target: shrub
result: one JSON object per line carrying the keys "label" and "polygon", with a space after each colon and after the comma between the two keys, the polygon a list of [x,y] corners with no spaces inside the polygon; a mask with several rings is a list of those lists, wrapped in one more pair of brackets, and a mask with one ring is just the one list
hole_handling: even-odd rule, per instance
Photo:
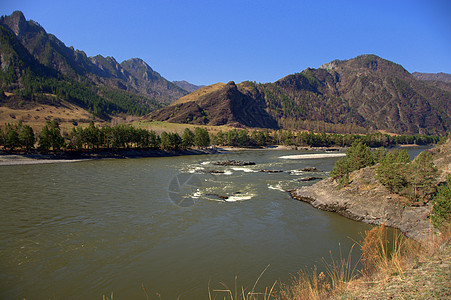
{"label": "shrub", "polygon": [[441,228],[451,223],[451,174],[449,174],[447,178],[447,184],[438,188],[438,192],[434,199],[434,204],[431,219],[433,223],[437,228]]}
{"label": "shrub", "polygon": [[338,160],[335,164],[333,170],[331,171],[331,175],[333,179],[338,180],[340,189],[348,184],[349,184],[349,175],[352,171],[357,170],[369,166],[374,165],[375,161],[373,156],[369,147],[365,144],[359,141],[355,141],[350,148],[346,151],[346,157]]}

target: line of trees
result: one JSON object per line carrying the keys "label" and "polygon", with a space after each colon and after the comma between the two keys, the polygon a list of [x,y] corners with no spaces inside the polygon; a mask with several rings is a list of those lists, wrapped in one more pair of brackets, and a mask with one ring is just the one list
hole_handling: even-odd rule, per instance
{"label": "line of trees", "polygon": [[242,129],[233,129],[225,132],[220,131],[215,134],[209,132],[205,129],[198,127],[193,131],[188,128],[181,135],[177,133],[164,132],[159,136],[153,131],[122,124],[115,126],[107,126],[97,127],[91,122],[87,128],[75,127],[68,134],[62,135],[58,122],[54,120],[45,125],[39,134],[35,134],[30,126],[21,124],[6,124],[0,131],[0,147],[6,150],[22,149],[28,151],[34,148],[37,141],[37,149],[41,151],[57,151],[62,149],[67,150],[136,148],[174,150],[183,150],[194,146],[202,148],[212,146],[259,147],[278,144],[296,146],[328,147],[332,146],[341,147],[348,147],[357,142],[373,147],[386,147],[398,144],[415,144],[420,145],[437,143],[441,138],[434,136],[391,136],[379,133],[364,135],[345,134],[347,135],[303,132],[258,130],[249,131]]}
{"label": "line of trees", "polygon": [[347,134],[333,134],[306,132],[297,132],[282,130],[271,132],[269,130],[261,131],[251,131],[233,129],[227,132],[220,131],[215,135],[211,136],[212,144],[220,146],[238,146],[245,147],[260,146],[275,145],[275,144],[292,146],[331,147],[350,147],[356,141],[360,141],[373,148],[382,147],[387,147],[400,144],[413,144],[420,145],[435,144],[440,140],[440,136],[408,135],[404,135],[392,136],[380,133],[373,133],[365,135]]}
{"label": "line of trees", "polygon": [[71,132],[63,136],[58,121],[47,122],[38,135],[36,135],[31,127],[22,123],[14,124],[6,124],[4,129],[0,128],[0,147],[6,150],[13,150],[22,149],[28,151],[35,148],[36,144],[38,150],[43,152],[64,150],[68,151],[81,150],[110,149],[122,149],[137,148],[142,149],[183,150],[195,146],[200,148],[204,148],[210,146],[210,137],[208,131],[202,128],[195,128],[194,132],[186,128],[181,137],[178,133],[164,132],[159,136],[153,131],[135,127],[130,125],[120,124],[116,126],[110,126],[96,127],[92,121],[86,128],[78,127],[73,127]]}

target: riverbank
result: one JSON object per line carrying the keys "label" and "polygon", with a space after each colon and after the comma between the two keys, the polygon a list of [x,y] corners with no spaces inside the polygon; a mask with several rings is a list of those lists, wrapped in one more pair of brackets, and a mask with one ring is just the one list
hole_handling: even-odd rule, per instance
{"label": "riverbank", "polygon": [[[433,206],[431,201],[422,206],[411,206],[409,200],[397,194],[392,193],[376,179],[376,166],[372,166],[350,173],[350,185],[338,190],[338,183],[331,178],[323,180],[313,185],[289,191],[294,199],[309,203],[316,208],[337,213],[341,215],[354,220],[376,225],[386,224],[384,225],[396,228],[402,231],[407,237],[420,241],[436,231],[431,222],[430,217]],[[438,180],[442,183],[451,170],[451,139],[440,146],[430,150],[433,156],[433,161],[439,172]]]}
{"label": "riverbank", "polygon": [[290,283],[280,285],[280,289],[272,295],[265,294],[268,299],[310,299],[314,300],[329,299],[374,299],[378,300],[389,299],[449,299],[451,295],[451,287],[449,283],[451,278],[451,269],[450,265],[451,253],[450,232],[446,229],[440,236],[434,235],[428,236],[421,244],[400,235],[387,240],[385,225],[380,225],[365,233],[364,241],[359,245],[363,252],[362,257],[363,270],[355,270],[349,260],[340,257],[336,262],[325,262],[327,271],[318,274],[317,269],[310,270],[301,270],[298,275],[294,277]]}
{"label": "riverbank", "polygon": [[0,166],[12,165],[46,164],[51,163],[65,163],[96,159],[115,159],[134,158],[157,157],[164,157],[188,155],[196,155],[217,154],[226,153],[232,151],[259,150],[294,150],[333,151],[339,151],[342,149],[334,148],[317,147],[307,148],[301,148],[293,146],[277,145],[270,146],[246,148],[240,147],[211,147],[204,149],[192,149],[173,151],[149,149],[130,149],[108,150],[96,150],[70,151],[63,151],[51,153],[41,153],[36,150],[30,152],[8,151],[0,151]]}
{"label": "riverbank", "polygon": [[424,206],[418,207],[407,206],[407,199],[396,194],[392,194],[382,185],[378,181],[375,176],[375,167],[368,167],[352,173],[350,177],[351,184],[347,187],[338,190],[338,183],[331,178],[323,180],[311,186],[304,187],[290,191],[291,195],[294,199],[309,203],[316,208],[337,213],[350,219],[376,225],[386,224],[386,226],[393,227],[401,230],[406,236],[415,240],[419,241],[428,236],[435,230],[431,223],[429,218],[432,208],[431,202]]}
{"label": "riverbank", "polygon": [[405,249],[404,254],[400,257],[396,257],[388,261],[388,268],[380,270],[374,275],[372,279],[364,278],[359,278],[349,282],[346,288],[340,295],[340,299],[406,299],[451,299],[451,288],[450,284],[451,276],[451,246],[450,241],[449,236],[442,236],[441,239],[429,240],[427,245],[423,244],[423,248],[416,248],[409,250]]}
{"label": "riverbank", "polygon": [[0,166],[15,165],[45,164],[54,163],[66,163],[83,161],[95,159],[119,159],[134,158],[157,157],[166,157],[188,155],[196,155],[219,154],[224,152],[221,149],[191,149],[176,151],[155,150],[143,149],[130,149],[110,151],[109,150],[77,151],[68,151],[42,154],[38,152],[24,153],[4,152],[0,152]]}

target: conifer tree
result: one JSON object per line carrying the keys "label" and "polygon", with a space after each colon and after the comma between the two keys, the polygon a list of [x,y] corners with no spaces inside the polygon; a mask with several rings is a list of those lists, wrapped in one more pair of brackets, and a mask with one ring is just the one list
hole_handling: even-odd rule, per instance
{"label": "conifer tree", "polygon": [[420,200],[420,199],[424,201],[426,196],[434,194],[436,190],[436,178],[438,170],[435,166],[432,161],[432,155],[429,151],[424,151],[420,153],[410,165],[407,175],[407,179],[409,183],[410,187],[410,198],[413,200]]}
{"label": "conifer tree", "polygon": [[405,150],[396,150],[396,151],[387,153],[381,160],[376,172],[377,172],[376,178],[393,193],[399,193],[405,189],[408,183],[406,175],[410,161],[408,154]]}
{"label": "conifer tree", "polygon": [[203,148],[208,147],[210,144],[210,138],[207,130],[199,127],[196,127],[195,131],[194,132],[194,145],[198,147]]}
{"label": "conifer tree", "polygon": [[194,144],[194,140],[195,136],[193,132],[188,128],[185,128],[181,138],[182,138],[182,149],[186,149],[193,146]]}
{"label": "conifer tree", "polygon": [[431,219],[434,225],[439,228],[445,226],[449,226],[451,223],[451,174],[448,174],[447,180],[447,184],[438,188],[438,192],[434,198],[434,204]]}
{"label": "conifer tree", "polygon": [[35,141],[35,136],[32,128],[28,125],[24,125],[21,129],[19,135],[19,140],[21,145],[28,151],[32,148],[34,147]]}

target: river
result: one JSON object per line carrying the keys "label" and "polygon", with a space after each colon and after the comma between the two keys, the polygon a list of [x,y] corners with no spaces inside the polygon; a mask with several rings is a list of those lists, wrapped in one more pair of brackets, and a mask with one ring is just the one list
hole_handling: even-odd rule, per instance
{"label": "river", "polygon": [[[161,294],[161,299],[208,299],[208,290],[219,296],[214,290],[223,288],[221,281],[234,290],[236,276],[239,287],[251,288],[263,270],[269,265],[259,282],[256,290],[261,290],[279,280],[287,282],[299,269],[322,265],[322,258],[329,259],[331,252],[337,259],[341,250],[346,256],[355,241],[361,240],[361,234],[371,226],[346,219],[335,214],[317,210],[307,204],[291,199],[286,190],[314,183],[299,181],[306,177],[327,177],[338,157],[325,156],[293,159],[281,158],[285,156],[318,153],[295,151],[247,150],[214,155],[126,159],[111,159],[36,165],[0,166],[1,191],[0,196],[0,299],[101,299],[114,293],[114,299],[146,299],[143,284],[151,300]],[[255,161],[256,165],[237,167],[212,165],[216,162],[230,159]],[[303,172],[299,170],[309,166],[316,167],[323,172]],[[261,169],[284,170],[278,173],[259,172]],[[408,150],[414,156],[419,150],[413,148]],[[356,261],[359,253],[355,247],[353,256]],[[218,173],[205,173],[213,170]]]}

